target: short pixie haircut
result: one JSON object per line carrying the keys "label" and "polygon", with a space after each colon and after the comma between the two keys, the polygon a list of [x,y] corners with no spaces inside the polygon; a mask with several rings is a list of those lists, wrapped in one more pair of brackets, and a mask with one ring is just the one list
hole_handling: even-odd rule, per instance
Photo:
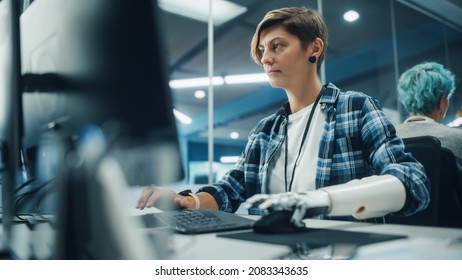
{"label": "short pixie haircut", "polygon": [[398,91],[400,100],[406,109],[411,114],[417,114],[426,115],[435,110],[442,96],[446,96],[447,100],[451,97],[455,89],[454,75],[440,64],[435,62],[422,62],[405,71],[401,76],[398,83]]}
{"label": "short pixie haircut", "polygon": [[301,7],[291,7],[287,8],[281,8],[268,12],[258,25],[251,41],[251,56],[256,63],[261,65],[261,61],[262,55],[259,49],[261,31],[274,26],[281,26],[289,33],[299,38],[302,48],[305,48],[318,37],[324,42],[324,48],[317,60],[317,64],[318,72],[324,59],[325,51],[327,47],[328,31],[326,24],[317,10]]}

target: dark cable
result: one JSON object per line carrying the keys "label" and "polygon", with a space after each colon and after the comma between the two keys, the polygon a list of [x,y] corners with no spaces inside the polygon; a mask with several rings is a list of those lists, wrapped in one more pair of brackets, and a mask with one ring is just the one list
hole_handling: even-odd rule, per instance
{"label": "dark cable", "polygon": [[53,181],[55,179],[51,179],[47,181],[46,181],[35,188],[27,192],[22,193],[22,194],[17,197],[16,196],[14,207],[15,212],[16,212],[19,206],[21,200],[27,196],[31,194],[35,193],[46,187],[49,183]]}
{"label": "dark cable", "polygon": [[16,193],[17,193],[21,190],[26,187],[31,183],[36,180],[36,177],[32,177],[32,178],[28,180],[19,186],[13,191]]}

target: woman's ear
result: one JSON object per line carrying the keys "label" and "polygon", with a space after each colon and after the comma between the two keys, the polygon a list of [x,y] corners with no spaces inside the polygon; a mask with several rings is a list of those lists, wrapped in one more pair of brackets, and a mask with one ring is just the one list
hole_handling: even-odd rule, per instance
{"label": "woman's ear", "polygon": [[447,110],[449,103],[447,98],[448,97],[444,95],[442,96],[441,96],[438,104],[438,108],[440,111],[444,111]]}
{"label": "woman's ear", "polygon": [[319,57],[323,51],[325,45],[322,39],[318,38],[316,38],[311,44],[311,53],[309,53],[309,56],[314,56]]}
{"label": "woman's ear", "polygon": [[449,100],[447,96],[443,95],[442,97],[441,95],[438,105],[438,111],[440,115],[441,121],[444,118],[449,107]]}

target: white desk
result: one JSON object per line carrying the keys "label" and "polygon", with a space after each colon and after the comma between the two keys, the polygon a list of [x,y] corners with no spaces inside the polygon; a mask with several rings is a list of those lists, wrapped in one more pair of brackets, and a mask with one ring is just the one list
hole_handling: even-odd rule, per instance
{"label": "white desk", "polygon": [[457,259],[462,260],[462,229],[450,228],[415,226],[388,224],[347,223],[336,225],[329,225],[329,221],[309,220],[309,227],[317,227],[321,228],[326,227],[351,231],[409,236],[406,238],[359,247],[354,259],[392,259],[396,260],[401,259]]}
{"label": "white desk", "polygon": [[[457,259],[462,260],[462,229],[445,228],[383,224],[375,224],[320,220],[306,219],[307,226],[314,228],[324,228],[349,231],[398,235],[405,235],[410,238],[372,244],[358,248],[353,258],[360,259]],[[253,260],[278,258],[291,252],[290,248],[286,246],[218,237],[214,234],[186,235],[171,233],[168,237],[160,241],[172,252],[165,258],[176,259],[198,259],[223,260],[246,259]],[[48,224],[38,224],[33,232],[24,224],[17,224],[13,226],[11,246],[16,258],[22,259],[39,258],[46,258],[51,255],[52,245],[56,236]],[[156,211],[152,209],[138,210],[133,207],[141,189],[131,193],[132,197],[129,200],[129,215],[138,215]],[[146,233],[152,232],[152,229],[137,229]]]}
{"label": "white desk", "polygon": [[[314,220],[310,219],[306,221],[310,227],[336,229],[351,231],[386,234],[407,235],[410,239],[400,239],[359,247],[353,258],[358,259],[457,259],[462,260],[462,229],[394,225],[390,224],[382,225],[349,222]],[[167,257],[173,259],[227,259],[231,260],[238,259],[256,260],[261,259],[274,259],[288,254],[291,250],[285,246],[258,242],[254,242],[218,237],[214,234],[187,235],[177,234],[172,234],[168,240],[173,250],[173,254]],[[16,224],[13,228],[13,241],[12,248],[16,258],[22,259],[37,258],[47,258],[51,253],[50,242],[52,243],[55,237],[47,223],[38,225],[33,232],[24,224]]]}
{"label": "white desk", "polygon": [[[397,235],[404,235],[410,238],[402,239],[363,246],[358,249],[354,258],[359,259],[462,259],[462,229],[418,226],[410,226],[390,224],[375,224],[325,220],[307,219],[306,223],[308,227],[317,228],[326,228],[360,232]],[[183,253],[178,252],[175,258],[184,259],[267,259],[277,257],[290,252],[287,247],[283,246],[264,243],[231,240],[226,238],[220,238],[213,234],[198,235],[194,237],[177,234],[172,238],[180,244],[187,244]],[[137,200],[143,188],[131,190],[131,206]],[[238,214],[257,219],[258,217],[247,216],[245,209],[239,208]],[[186,188],[183,184],[177,187],[168,187],[178,192]],[[200,187],[194,185],[189,187],[193,192]],[[131,214],[139,214],[139,210],[134,210]]]}
{"label": "white desk", "polygon": [[[336,221],[310,220],[306,221],[310,227],[317,228],[325,228],[372,233],[400,235],[405,235],[410,237],[407,239],[401,239],[373,244],[359,247],[353,258],[356,259],[457,259],[462,260],[462,229],[457,229],[415,226],[391,225],[393,224],[381,225]],[[268,247],[275,246],[266,243],[232,240],[225,238],[220,238],[213,234],[195,236],[195,241],[190,243],[188,248],[189,254],[176,256],[181,259],[256,259],[280,257],[287,254],[291,250],[283,250],[281,255],[275,248],[270,248],[266,251],[254,252],[252,247],[256,244],[263,244]],[[175,238],[183,241],[188,239],[188,237],[175,235]]]}

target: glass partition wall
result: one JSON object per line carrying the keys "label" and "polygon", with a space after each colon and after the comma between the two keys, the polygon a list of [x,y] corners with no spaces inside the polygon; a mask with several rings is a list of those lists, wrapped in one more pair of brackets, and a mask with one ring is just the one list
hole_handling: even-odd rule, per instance
{"label": "glass partition wall", "polygon": [[[192,184],[204,184],[211,178],[217,181],[233,164],[233,157],[239,156],[243,149],[250,131],[260,119],[276,111],[287,98],[282,90],[271,88],[265,79],[263,69],[252,61],[250,54],[250,40],[256,26],[267,11],[284,6],[302,6],[319,9],[322,13],[329,28],[329,39],[325,63],[325,82],[333,82],[343,90],[359,90],[378,99],[385,112],[395,124],[402,122],[407,114],[397,99],[396,83],[401,73],[415,64],[425,61],[435,61],[441,63],[456,75],[456,90],[451,101],[449,110],[443,123],[447,124],[454,119],[458,110],[462,109],[462,65],[457,61],[462,61],[462,5],[460,1],[445,0],[427,1],[448,10],[448,12],[420,6],[419,1],[407,0],[317,0],[311,1],[281,0],[228,0],[230,6],[220,7],[222,1],[214,1],[212,5],[215,15],[213,30],[213,79],[209,79],[209,36],[208,14],[209,0],[179,1],[180,8],[163,7],[162,20],[170,70],[170,77],[185,165],[188,175],[185,181]],[[209,110],[209,80],[213,82],[213,165],[209,158]],[[177,1],[165,0],[160,5],[168,6]],[[194,7],[187,7],[185,2],[190,2]],[[186,12],[178,12],[184,7]]]}

